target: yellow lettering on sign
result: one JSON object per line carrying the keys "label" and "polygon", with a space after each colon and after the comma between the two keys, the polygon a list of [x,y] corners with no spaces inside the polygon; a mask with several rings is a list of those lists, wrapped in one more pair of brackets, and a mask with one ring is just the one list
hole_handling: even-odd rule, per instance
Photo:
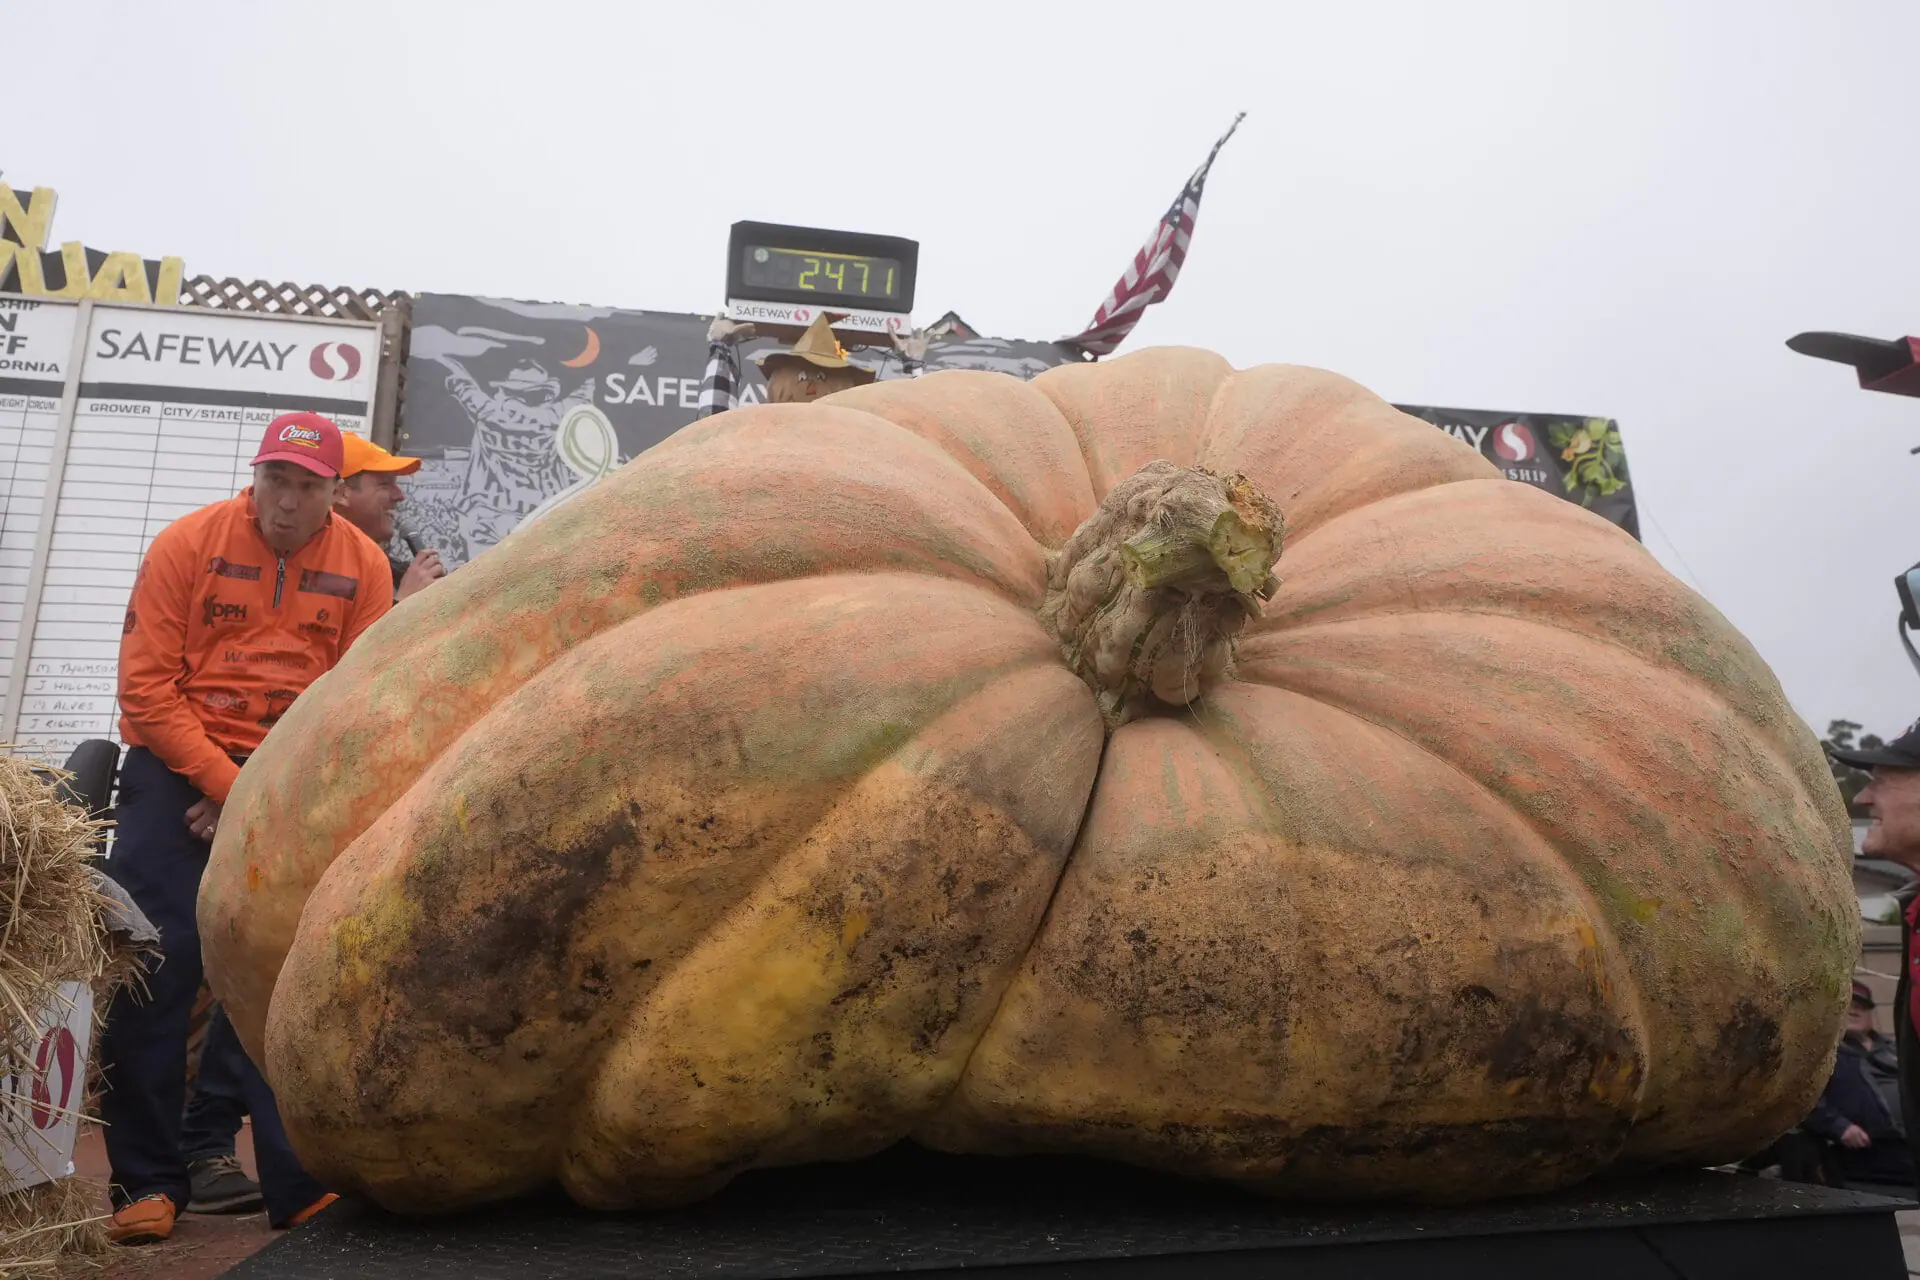
{"label": "yellow lettering on sign", "polygon": [[23,292],[37,292],[45,296],[72,298],[78,299],[86,296],[89,283],[89,274],[84,244],[78,241],[62,243],[61,250],[65,279],[61,288],[56,290],[46,287],[43,280],[38,290],[23,290]]}
{"label": "yellow lettering on sign", "polygon": [[115,252],[107,255],[98,273],[89,284],[86,295],[95,301],[149,303],[153,300],[149,289],[143,261],[138,254],[129,252]]}
{"label": "yellow lettering on sign", "polygon": [[11,186],[0,182],[0,229],[11,228],[18,239],[27,249],[38,250],[45,247],[57,201],[57,192],[51,188],[33,188],[24,208]]}
{"label": "yellow lettering on sign", "polygon": [[184,273],[184,260],[176,255],[161,258],[155,301],[162,305],[178,305],[181,298]]}
{"label": "yellow lettering on sign", "polygon": [[150,292],[143,259],[133,252],[108,253],[97,275],[88,271],[86,251],[82,241],[64,242],[60,247],[65,280],[58,290],[47,287],[41,255],[47,243],[58,197],[53,188],[33,188],[24,204],[11,186],[0,182],[0,231],[11,231],[19,241],[0,239],[0,289],[34,296],[179,305],[184,275],[184,260],[178,257],[161,258],[156,292]]}

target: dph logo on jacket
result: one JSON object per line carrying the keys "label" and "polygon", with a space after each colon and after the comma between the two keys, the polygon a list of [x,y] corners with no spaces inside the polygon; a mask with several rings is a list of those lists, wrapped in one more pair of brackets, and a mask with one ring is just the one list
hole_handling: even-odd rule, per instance
{"label": "dph logo on jacket", "polygon": [[210,627],[219,622],[245,622],[247,615],[247,605],[228,603],[219,600],[217,596],[210,595],[203,600],[203,624]]}

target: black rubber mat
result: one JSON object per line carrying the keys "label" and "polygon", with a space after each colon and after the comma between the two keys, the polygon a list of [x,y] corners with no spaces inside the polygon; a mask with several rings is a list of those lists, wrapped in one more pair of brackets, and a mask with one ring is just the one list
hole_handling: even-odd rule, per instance
{"label": "black rubber mat", "polygon": [[351,1200],[343,1200],[226,1274],[238,1280],[342,1280],[379,1276],[463,1280],[551,1277],[748,1278],[861,1276],[909,1272],[925,1277],[995,1268],[995,1278],[1109,1276],[1443,1276],[1659,1277],[1807,1277],[1831,1275],[1842,1260],[1850,1280],[1906,1276],[1892,1211],[1905,1205],[1885,1198],[1721,1173],[1691,1173],[1629,1183],[1594,1183],[1558,1195],[1458,1209],[1318,1208],[1283,1206],[1225,1189],[1072,1160],[967,1160],[903,1148],[860,1163],[752,1173],[701,1206],[664,1213],[593,1214],[553,1195],[439,1218],[401,1218]]}

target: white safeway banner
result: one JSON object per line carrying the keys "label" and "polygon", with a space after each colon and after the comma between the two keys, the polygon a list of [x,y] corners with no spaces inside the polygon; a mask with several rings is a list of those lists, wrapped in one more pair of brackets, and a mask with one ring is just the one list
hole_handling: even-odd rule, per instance
{"label": "white safeway banner", "polygon": [[0,1084],[0,1194],[73,1174],[72,1158],[81,1110],[85,1103],[85,1079],[91,1051],[93,995],[87,983],[64,983],[36,1021],[35,1035],[25,1072],[8,1075]]}

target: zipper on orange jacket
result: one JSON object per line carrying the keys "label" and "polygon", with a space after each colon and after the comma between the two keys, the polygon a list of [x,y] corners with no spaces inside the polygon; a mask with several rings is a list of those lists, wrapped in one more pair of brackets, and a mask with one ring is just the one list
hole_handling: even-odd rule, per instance
{"label": "zipper on orange jacket", "polygon": [[286,557],[276,552],[277,560],[276,580],[272,608],[277,612],[280,608],[286,573]]}

